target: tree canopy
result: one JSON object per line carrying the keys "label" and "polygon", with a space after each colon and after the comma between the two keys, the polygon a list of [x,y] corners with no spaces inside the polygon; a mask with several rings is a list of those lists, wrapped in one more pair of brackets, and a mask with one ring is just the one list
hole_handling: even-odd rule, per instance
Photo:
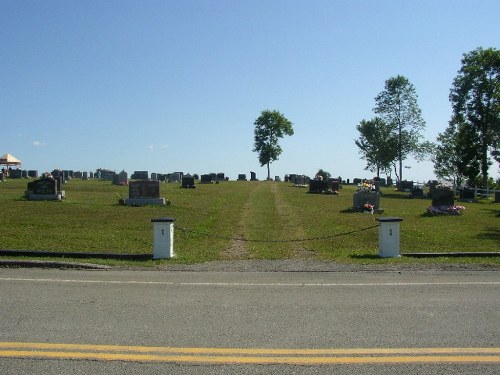
{"label": "tree canopy", "polygon": [[390,170],[393,162],[397,157],[397,140],[390,128],[380,117],[376,117],[370,120],[362,120],[356,127],[360,134],[359,138],[354,142],[358,147],[363,159],[365,159],[367,163],[366,169],[376,173],[376,177],[380,177],[380,172],[386,172]]}
{"label": "tree canopy", "polygon": [[375,99],[376,104],[374,111],[389,127],[397,142],[396,149],[396,160],[399,166],[399,174],[396,169],[396,176],[399,182],[403,177],[403,161],[411,154],[418,159],[424,158],[429,153],[430,143],[421,142],[421,136],[420,132],[425,128],[425,122],[422,117],[420,108],[417,102],[417,96],[416,91],[412,83],[405,76],[397,75],[399,76],[389,78],[385,83],[385,88]]}
{"label": "tree canopy", "polygon": [[283,114],[276,110],[263,110],[254,123],[255,127],[254,132],[254,147],[253,151],[258,153],[259,161],[262,166],[267,165],[268,177],[266,178],[270,179],[270,164],[278,159],[282,152],[282,149],[279,144],[279,139],[284,137],[286,135],[290,136],[294,134],[293,125]]}
{"label": "tree canopy", "polygon": [[[467,131],[480,142],[474,157],[479,161],[483,186],[486,187],[488,179],[488,169],[491,164],[490,155],[495,156],[500,143],[500,50],[493,48],[479,48],[463,55],[462,66],[453,82],[449,98],[453,109],[452,122],[468,128]],[[471,152],[476,145],[470,144]]]}

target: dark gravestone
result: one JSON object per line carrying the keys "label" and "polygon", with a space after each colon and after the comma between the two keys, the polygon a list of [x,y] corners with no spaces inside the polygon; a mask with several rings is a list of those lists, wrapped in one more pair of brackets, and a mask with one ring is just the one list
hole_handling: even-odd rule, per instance
{"label": "dark gravestone", "polygon": [[500,191],[496,191],[495,194],[495,201],[493,202],[497,203],[500,203]]}
{"label": "dark gravestone", "polygon": [[410,194],[410,198],[424,198],[424,192],[422,188],[423,187],[418,186],[414,186]]}
{"label": "dark gravestone", "polygon": [[216,178],[217,181],[224,181],[225,179],[225,174],[223,173],[217,173]]}
{"label": "dark gravestone", "polygon": [[307,186],[309,183],[309,179],[304,175],[295,175],[295,179],[294,186],[296,186],[300,187]]}
{"label": "dark gravestone", "polygon": [[397,187],[399,191],[410,192],[413,190],[414,183],[411,181],[404,180],[404,181],[399,181]]}
{"label": "dark gravestone", "polygon": [[27,190],[25,194],[26,198],[30,200],[60,200],[64,197],[58,188],[58,179],[48,178],[42,178],[28,183]]}
{"label": "dark gravestone", "polygon": [[332,180],[332,190],[335,194],[335,192],[339,192],[340,188],[340,181],[338,180]]}
{"label": "dark gravestone", "polygon": [[182,183],[181,187],[184,188],[196,188],[195,181],[194,177],[189,175],[184,175],[182,179]]}
{"label": "dark gravestone", "polygon": [[128,183],[128,173],[123,170],[117,175],[118,177],[118,185],[127,185]]}
{"label": "dark gravestone", "polygon": [[131,179],[144,180],[148,180],[149,176],[149,172],[147,171],[134,171],[134,172],[131,177]]}
{"label": "dark gravestone", "polygon": [[124,201],[125,205],[165,205],[165,199],[160,197],[160,186],[159,181],[139,180],[134,181],[129,181],[129,198]]}
{"label": "dark gravestone", "polygon": [[255,172],[250,172],[251,176],[251,181],[257,181],[256,174]]}
{"label": "dark gravestone", "polygon": [[203,174],[202,176],[201,174],[201,178],[200,182],[203,184],[211,184],[213,181],[213,176],[210,174]]}
{"label": "dark gravestone", "polygon": [[432,196],[432,206],[436,207],[447,206],[453,206],[454,204],[454,193],[452,189],[445,187],[441,188],[436,188],[433,193]]}
{"label": "dark gravestone", "polygon": [[475,199],[475,193],[474,189],[466,188],[462,188],[459,192],[459,198],[460,200],[471,201]]}
{"label": "dark gravestone", "polygon": [[364,204],[371,204],[375,210],[380,210],[380,194],[374,192],[366,191],[359,191],[353,194],[353,209],[358,211],[363,209]]}
{"label": "dark gravestone", "polygon": [[129,185],[129,198],[135,199],[136,198],[160,198],[160,189],[158,181],[138,180],[140,181],[131,181]]}
{"label": "dark gravestone", "polygon": [[247,174],[238,174],[238,181],[245,181],[247,180],[246,175]]}
{"label": "dark gravestone", "polygon": [[13,179],[18,179],[22,178],[22,170],[18,169],[14,169],[9,172],[9,177]]}
{"label": "dark gravestone", "polygon": [[38,171],[36,170],[29,170],[28,172],[28,176],[32,178],[38,178]]}
{"label": "dark gravestone", "polygon": [[309,183],[309,193],[313,193],[320,194],[328,192],[328,183],[327,181],[319,180],[310,180]]}

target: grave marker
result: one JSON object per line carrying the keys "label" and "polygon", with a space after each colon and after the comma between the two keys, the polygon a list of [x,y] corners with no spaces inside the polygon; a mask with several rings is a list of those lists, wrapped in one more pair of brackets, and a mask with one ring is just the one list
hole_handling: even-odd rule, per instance
{"label": "grave marker", "polygon": [[159,181],[139,180],[134,181],[129,181],[129,198],[124,200],[125,205],[137,206],[150,205],[165,205],[166,202],[165,199],[160,197],[160,186]]}
{"label": "grave marker", "polygon": [[62,177],[58,177],[57,179],[48,177],[45,177],[40,179],[29,182],[27,186],[27,190],[25,193],[25,197],[29,200],[61,200],[64,196],[64,192],[60,191],[59,188],[58,183]]}

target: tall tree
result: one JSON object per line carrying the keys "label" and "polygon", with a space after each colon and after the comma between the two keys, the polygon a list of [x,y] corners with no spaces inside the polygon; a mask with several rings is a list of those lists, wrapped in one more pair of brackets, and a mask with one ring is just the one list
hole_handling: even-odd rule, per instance
{"label": "tall tree", "polygon": [[438,143],[436,146],[433,159],[434,163],[434,172],[438,178],[454,182],[458,186],[462,185],[464,179],[474,180],[480,172],[479,161],[477,157],[477,153],[479,148],[479,141],[475,133],[471,131],[470,127],[458,124],[452,120],[444,132],[439,134],[437,138]]}
{"label": "tall tree", "polygon": [[392,162],[397,159],[397,140],[392,133],[390,128],[380,117],[376,117],[370,120],[362,120],[356,127],[360,134],[359,138],[354,141],[358,147],[363,159],[368,163],[365,169],[375,172],[378,178],[381,172],[386,172],[391,169]]}
{"label": "tall tree", "polygon": [[479,155],[481,168],[482,184],[486,188],[488,179],[488,169],[491,163],[489,152],[500,146],[500,50],[493,48],[484,49],[479,48],[463,55],[461,62],[462,66],[453,82],[449,98],[452,104],[454,120],[459,123],[469,127],[475,131],[480,142]]}
{"label": "tall tree", "polygon": [[387,123],[397,140],[397,155],[396,159],[399,166],[399,173],[396,172],[397,179],[401,181],[403,177],[403,161],[411,154],[419,159],[423,158],[428,151],[428,147],[424,143],[420,143],[421,136],[420,132],[425,128],[425,122],[422,117],[420,109],[417,102],[417,96],[415,88],[406,77],[399,75],[398,76],[389,78],[385,83],[385,89],[375,99],[376,104],[374,111]]}
{"label": "tall tree", "polygon": [[254,132],[254,152],[258,152],[259,160],[261,166],[267,165],[268,177],[268,181],[270,178],[270,163],[278,159],[282,151],[282,149],[279,144],[279,139],[284,137],[286,135],[290,136],[294,134],[293,125],[283,114],[275,110],[264,110],[254,123],[255,127]]}

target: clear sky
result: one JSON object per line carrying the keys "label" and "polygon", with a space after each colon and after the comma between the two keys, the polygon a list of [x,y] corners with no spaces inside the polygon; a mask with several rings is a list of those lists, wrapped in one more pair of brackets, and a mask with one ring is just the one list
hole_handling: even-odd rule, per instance
{"label": "clear sky", "polygon": [[[451,112],[448,94],[461,63],[462,54],[480,47],[500,47],[500,0],[426,0],[412,1],[390,0],[99,0],[0,0],[0,154],[9,153],[22,160],[24,169],[37,169],[40,173],[56,168],[89,171],[99,168],[132,171],[203,173],[223,172],[233,180],[240,173],[256,172],[259,179],[267,177],[266,168],[259,165],[257,153],[252,152],[254,121],[264,109],[279,109],[294,125],[295,135],[282,139],[283,154],[271,166],[271,176],[298,173],[313,176],[320,168],[345,179],[372,177],[353,142],[359,135],[355,127],[361,120],[373,118],[374,99],[389,77],[405,75],[415,87],[427,128],[423,135],[430,142],[447,127]],[[418,163],[410,159],[402,177],[422,181],[434,178],[432,162]]]}

